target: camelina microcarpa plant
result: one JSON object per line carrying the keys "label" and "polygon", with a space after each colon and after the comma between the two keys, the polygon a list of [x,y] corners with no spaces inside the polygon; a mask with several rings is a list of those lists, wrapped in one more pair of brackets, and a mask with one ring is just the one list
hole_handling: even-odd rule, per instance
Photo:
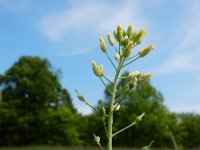
{"label": "camelina microcarpa plant", "polygon": [[[105,87],[106,89],[111,95],[110,103],[109,107],[109,111],[107,113],[101,100],[99,109],[94,107],[87,102],[83,95],[81,95],[76,89],[77,96],[79,100],[83,102],[90,107],[95,111],[99,113],[103,122],[107,139],[107,150],[112,150],[112,141],[113,137],[136,124],[136,123],[140,122],[145,114],[145,112],[137,116],[135,120],[128,125],[117,132],[113,133],[113,115],[116,111],[120,111],[120,105],[130,90],[131,90],[138,84],[140,84],[146,81],[151,77],[152,73],[141,73],[137,71],[131,72],[128,76],[124,77],[120,77],[120,73],[122,69],[131,64],[138,59],[145,57],[148,53],[154,49],[154,45],[150,45],[144,48],[139,51],[134,55],[132,55],[132,49],[136,47],[137,45],[141,44],[143,39],[146,34],[146,30],[142,29],[138,31],[133,31],[132,25],[128,26],[127,30],[123,29],[121,25],[118,25],[116,29],[115,29],[113,33],[114,35],[114,39],[111,33],[107,33],[107,38],[110,45],[116,53],[115,56],[115,60],[111,59],[107,52],[108,48],[103,38],[104,37],[100,37],[100,47],[102,51],[108,59],[115,70],[115,75],[113,81],[107,78],[104,73],[103,65],[98,66],[94,60],[92,62],[92,68],[95,76],[98,77]],[[130,80],[127,90],[126,94],[122,96],[122,99],[118,101],[115,100],[116,92],[120,89],[117,89],[117,85],[118,81],[123,78],[129,78]],[[93,135],[95,140],[98,146],[102,149],[104,149],[100,143],[100,137],[94,134]],[[151,146],[152,142],[147,146],[142,148],[146,150]],[[112,84],[111,89],[107,86],[106,82]]]}

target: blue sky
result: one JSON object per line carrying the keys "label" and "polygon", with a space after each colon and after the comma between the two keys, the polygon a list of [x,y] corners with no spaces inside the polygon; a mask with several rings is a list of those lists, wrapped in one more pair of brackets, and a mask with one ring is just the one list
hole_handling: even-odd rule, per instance
{"label": "blue sky", "polygon": [[[78,108],[79,112],[86,113],[92,112],[89,108],[77,100],[74,90],[75,88],[85,95],[89,102],[95,105],[98,99],[103,98],[103,86],[98,79],[93,74],[91,67],[91,61],[94,60],[99,64],[103,64],[106,75],[112,79],[114,71],[106,58],[99,48],[99,36],[102,35],[105,39],[107,33],[113,31],[118,24],[122,24],[123,28],[131,24],[137,29],[144,28],[149,32],[144,39],[142,46],[144,47],[150,44],[154,44],[156,48],[153,52],[146,57],[127,67],[127,70],[132,71],[137,70],[141,72],[153,72],[152,83],[163,95],[165,99],[164,103],[171,111],[180,112],[200,112],[200,43],[199,39],[200,31],[200,1],[196,0],[123,0],[84,0],[50,0],[0,0],[0,74],[4,73],[19,57],[24,55],[39,56],[48,59],[56,68],[60,68],[62,72],[61,84],[68,89],[73,99],[74,105]],[[140,50],[138,46],[134,51]],[[112,54],[112,48],[109,53]]]}

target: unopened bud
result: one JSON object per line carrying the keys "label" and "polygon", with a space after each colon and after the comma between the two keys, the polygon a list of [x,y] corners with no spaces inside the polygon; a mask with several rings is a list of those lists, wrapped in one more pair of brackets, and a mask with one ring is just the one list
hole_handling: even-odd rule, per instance
{"label": "unopened bud", "polygon": [[134,40],[137,44],[140,44],[143,38],[146,34],[146,31],[143,29],[142,29],[135,35]]}
{"label": "unopened bud", "polygon": [[127,36],[130,37],[131,37],[132,33],[132,27],[133,29],[132,25],[129,25],[127,31]]}
{"label": "unopened bud", "polygon": [[129,40],[127,39],[123,39],[122,43],[120,43],[124,46],[122,47],[127,47]]}
{"label": "unopened bud", "polygon": [[123,34],[122,27],[123,26],[119,25],[117,27],[117,40],[118,42],[122,42],[123,38]]}
{"label": "unopened bud", "polygon": [[99,146],[100,144],[100,137],[95,135],[96,134],[93,134],[94,138],[94,139]]}
{"label": "unopened bud", "polygon": [[103,65],[99,66],[100,67],[97,66],[95,61],[92,61],[92,66],[94,74],[99,77],[102,76],[103,76]]}
{"label": "unopened bud", "polygon": [[139,71],[135,71],[131,73],[129,73],[129,77],[133,79],[134,79],[141,73]]}
{"label": "unopened bud", "polygon": [[120,59],[120,56],[118,52],[117,52],[115,56],[115,58],[119,63]]}
{"label": "unopened bud", "polygon": [[126,30],[123,30],[123,36],[124,38],[127,34]]}
{"label": "unopened bud", "polygon": [[129,90],[130,90],[136,86],[137,82],[137,78],[135,76],[135,79],[129,83]]}
{"label": "unopened bud", "polygon": [[145,114],[146,113],[142,113],[141,115],[136,117],[136,121],[140,122]]}
{"label": "unopened bud", "polygon": [[122,26],[119,24],[117,27],[117,32],[123,31],[122,30]]}
{"label": "unopened bud", "polygon": [[75,88],[75,90],[77,94],[77,98],[81,101],[85,102],[85,100],[84,96],[82,96]]}
{"label": "unopened bud", "polygon": [[138,77],[138,81],[136,82],[140,83],[147,82],[145,81],[149,80],[152,75],[152,73],[145,73],[143,74]]}
{"label": "unopened bud", "polygon": [[115,111],[119,111],[120,107],[121,107],[120,104],[117,103],[114,105]]}
{"label": "unopened bud", "polygon": [[100,37],[100,46],[103,52],[106,52],[107,48],[104,40],[103,37]]}
{"label": "unopened bud", "polygon": [[108,40],[111,46],[114,46],[114,41],[111,35],[111,33],[109,33],[107,34]]}
{"label": "unopened bud", "polygon": [[149,45],[149,46],[145,48],[138,52],[138,55],[140,55],[140,57],[144,57],[146,55],[152,50],[154,49],[154,45]]}
{"label": "unopened bud", "polygon": [[126,58],[130,56],[132,47],[133,47],[133,41],[129,41],[127,46],[124,51],[123,56]]}

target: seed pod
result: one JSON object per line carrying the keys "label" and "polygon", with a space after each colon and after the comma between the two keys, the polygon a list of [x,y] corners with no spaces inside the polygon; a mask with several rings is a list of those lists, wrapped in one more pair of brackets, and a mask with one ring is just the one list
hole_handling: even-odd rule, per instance
{"label": "seed pod", "polygon": [[138,52],[138,55],[140,55],[140,57],[144,57],[146,55],[152,50],[154,49],[154,45],[149,45],[149,46],[145,48]]}
{"label": "seed pod", "polygon": [[106,52],[107,48],[104,40],[103,37],[100,37],[100,46],[103,52]]}
{"label": "seed pod", "polygon": [[109,33],[107,34],[108,40],[111,46],[114,46],[114,41],[111,35],[111,33]]}

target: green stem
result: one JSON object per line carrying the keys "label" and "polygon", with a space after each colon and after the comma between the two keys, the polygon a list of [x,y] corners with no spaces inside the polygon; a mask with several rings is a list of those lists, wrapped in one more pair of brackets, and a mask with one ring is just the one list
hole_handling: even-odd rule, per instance
{"label": "green stem", "polygon": [[106,55],[110,61],[112,65],[115,69],[116,71],[117,69],[111,58],[109,56],[107,52],[105,52]]}
{"label": "green stem", "polygon": [[118,77],[124,61],[124,59],[121,59],[118,67],[116,71],[114,82],[113,89],[111,95],[110,107],[108,121],[108,137],[107,150],[112,150],[112,136],[113,138],[112,133],[113,117],[113,110],[115,99],[116,89]]}
{"label": "green stem", "polygon": [[136,124],[136,121],[133,122],[129,125],[123,128],[112,135],[113,137],[118,134],[131,127]]}
{"label": "green stem", "polygon": [[118,53],[120,52],[116,49],[118,48],[116,48],[113,46],[112,46],[117,53]]}
{"label": "green stem", "polygon": [[107,91],[111,94],[112,94],[110,90],[105,83],[101,77],[99,77],[101,81],[105,87]]}
{"label": "green stem", "polygon": [[105,117],[102,119],[104,127],[106,133],[107,139],[108,137],[108,133],[105,120]]}
{"label": "green stem", "polygon": [[112,84],[112,81],[108,79],[104,74],[103,76],[108,82]]}
{"label": "green stem", "polygon": [[139,54],[126,58],[126,61],[133,59],[139,56],[137,55]]}
{"label": "green stem", "polygon": [[140,58],[139,54],[138,56],[126,64],[122,66],[124,67],[130,64]]}

